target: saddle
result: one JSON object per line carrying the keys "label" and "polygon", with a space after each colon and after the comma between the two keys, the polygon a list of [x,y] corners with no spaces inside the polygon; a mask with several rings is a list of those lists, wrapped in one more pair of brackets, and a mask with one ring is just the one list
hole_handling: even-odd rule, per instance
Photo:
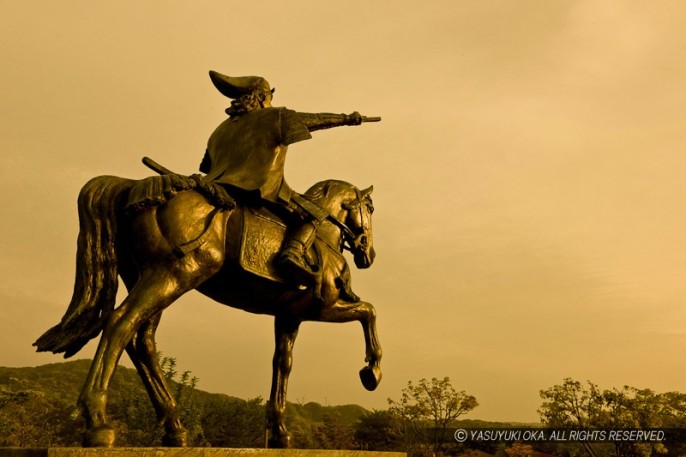
{"label": "saddle", "polygon": [[[269,280],[285,284],[292,283],[281,271],[277,263],[277,259],[285,244],[289,228],[285,219],[268,210],[264,207],[255,207],[239,205],[227,223],[227,259],[236,263],[245,271]],[[311,266],[315,267],[319,262],[319,257],[313,248],[306,255],[305,261]]]}
{"label": "saddle", "polygon": [[[194,190],[206,197],[211,204],[222,210],[235,209],[227,224],[227,259],[238,264],[243,270],[269,280],[285,284],[291,283],[281,273],[276,263],[276,259],[283,247],[288,231],[287,217],[279,215],[263,206],[243,204],[237,206],[236,201],[224,186],[208,181],[203,180],[201,175],[186,176],[175,174],[165,174],[157,176],[152,176],[136,182],[129,190],[124,207],[125,214],[132,215],[152,207],[161,206],[182,191]],[[200,240],[194,240],[187,245],[176,247],[175,252],[178,256],[182,256],[200,245]],[[313,266],[317,265],[318,257],[312,248],[306,255],[306,261]]]}
{"label": "saddle", "polygon": [[[128,192],[124,205],[124,213],[131,215],[149,208],[162,205],[182,191],[195,190],[207,198],[218,210],[234,210],[227,222],[226,233],[227,261],[237,265],[240,269],[264,279],[288,287],[301,288],[283,275],[276,261],[289,235],[288,211],[280,211],[276,208],[269,209],[263,205],[244,202],[239,205],[231,194],[224,186],[203,180],[201,175],[184,176],[169,172],[165,169],[166,174],[149,177],[134,183]],[[305,254],[305,262],[315,271],[323,271],[325,257],[321,250],[326,250],[327,254],[338,258],[333,276],[334,286],[341,292],[341,297],[353,302],[359,301],[359,297],[352,291],[349,267],[342,254],[324,242],[320,243],[315,242]],[[300,206],[321,222],[325,218],[336,223],[325,211],[294,193]],[[175,255],[181,257],[203,245],[205,233],[198,238],[174,249]],[[316,298],[321,296],[322,276],[313,287]]]}
{"label": "saddle", "polygon": [[[289,228],[283,218],[263,207],[254,207],[239,205],[227,222],[227,260],[235,262],[242,270],[268,280],[283,284],[287,286],[294,285],[292,281],[286,278],[278,267],[277,258],[288,239]],[[353,292],[351,285],[351,274],[347,263],[343,255],[325,242],[319,242],[315,241],[305,253],[305,261],[313,271],[323,272],[325,265],[325,256],[322,250],[326,250],[328,255],[337,258],[334,262],[332,274],[333,285],[340,291],[340,295],[343,299],[353,302],[357,302],[361,299]],[[321,298],[322,280],[323,273],[313,287],[315,296]]]}

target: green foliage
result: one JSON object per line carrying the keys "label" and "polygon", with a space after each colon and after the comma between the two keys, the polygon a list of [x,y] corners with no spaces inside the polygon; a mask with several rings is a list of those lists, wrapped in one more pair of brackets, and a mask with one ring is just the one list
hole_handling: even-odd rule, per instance
{"label": "green foliage", "polygon": [[361,417],[354,427],[354,439],[360,449],[366,450],[389,451],[399,451],[403,449],[403,445],[401,437],[399,433],[400,425],[397,416],[390,411],[386,410],[376,410]]}
{"label": "green foliage", "polygon": [[533,457],[534,453],[533,447],[529,444],[524,444],[520,442],[514,442],[509,446],[504,448],[505,454],[509,457]]}
{"label": "green foliage", "polygon": [[345,425],[339,413],[332,411],[324,414],[323,423],[315,427],[315,447],[322,449],[354,449],[353,434],[350,426]]}
{"label": "green foliage", "polygon": [[296,447],[306,449],[353,449],[357,447],[354,441],[353,432],[353,425],[357,423],[358,419],[369,411],[358,405],[325,406],[314,402],[307,403],[288,404],[286,416],[286,425],[293,438]]}
{"label": "green foliage", "polygon": [[0,446],[36,447],[40,445],[49,446],[69,446],[79,444],[73,440],[75,430],[70,419],[70,405],[58,400],[54,401],[49,400],[43,392],[32,390],[8,390],[6,386],[0,386]]}
{"label": "green foliage", "polygon": [[191,371],[183,371],[179,377],[176,368],[177,364],[175,358],[169,357],[163,357],[160,362],[161,369],[164,373],[168,383],[172,388],[174,397],[177,403],[177,409],[179,413],[181,421],[189,432],[189,445],[196,446],[203,446],[209,444],[205,438],[203,423],[202,422],[205,409],[199,399],[196,387],[199,381],[197,377],[191,375]]}
{"label": "green foliage", "polygon": [[[549,427],[584,429],[623,429],[674,428],[686,426],[686,394],[675,392],[657,394],[651,390],[625,386],[621,389],[602,390],[589,381],[585,384],[566,377],[561,385],[556,385],[539,392],[543,402],[538,411],[542,422]],[[646,457],[655,454],[664,454],[669,450],[662,444],[639,443],[623,441],[612,443],[589,443],[560,445],[563,451],[571,455],[587,454],[593,457],[613,456]],[[672,454],[679,455],[685,451],[675,443],[670,450]]]}
{"label": "green foliage", "polygon": [[446,433],[448,427],[454,424],[457,418],[467,413],[477,407],[478,403],[475,397],[463,391],[456,391],[447,376],[442,379],[433,378],[429,381],[425,379],[420,380],[415,384],[411,380],[403,390],[400,400],[389,399],[389,411],[397,417],[399,426],[398,433],[404,443],[405,451],[412,455],[437,455],[445,453]]}
{"label": "green foliage", "polygon": [[211,403],[203,403],[202,427],[204,431],[204,439],[214,447],[264,447],[265,439],[265,407],[261,396],[247,401],[225,396],[216,396]]}
{"label": "green foliage", "polygon": [[[91,364],[91,360],[77,360],[68,362],[28,368],[0,368],[0,446],[44,447],[49,446],[80,446],[84,427],[83,420],[74,415],[78,395]],[[163,357],[160,364],[175,397],[182,422],[189,432],[189,444],[194,446],[249,447],[263,447],[265,442],[265,407],[263,399],[259,397],[247,401],[221,394],[211,394],[197,389],[198,379],[189,372],[179,370],[175,358]],[[109,420],[118,431],[117,446],[160,446],[162,432],[149,399],[136,371],[119,365],[110,387],[108,409]],[[288,403],[287,424],[297,447],[306,448],[334,447],[349,448],[354,446],[351,427],[367,410],[357,405],[325,406],[313,402],[302,405]]]}

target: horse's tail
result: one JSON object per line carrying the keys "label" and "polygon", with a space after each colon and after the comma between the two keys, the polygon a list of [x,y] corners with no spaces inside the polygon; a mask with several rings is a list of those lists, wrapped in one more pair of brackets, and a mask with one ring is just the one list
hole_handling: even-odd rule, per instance
{"label": "horse's tail", "polygon": [[77,244],[76,275],[73,295],[68,308],[61,322],[43,334],[34,344],[38,351],[64,352],[66,359],[78,352],[86,343],[99,334],[108,315],[114,308],[118,283],[117,258],[115,247],[115,240],[117,228],[117,218],[123,197],[135,181],[111,176],[101,176],[91,179],[82,189],[78,198],[78,209],[80,229]]}

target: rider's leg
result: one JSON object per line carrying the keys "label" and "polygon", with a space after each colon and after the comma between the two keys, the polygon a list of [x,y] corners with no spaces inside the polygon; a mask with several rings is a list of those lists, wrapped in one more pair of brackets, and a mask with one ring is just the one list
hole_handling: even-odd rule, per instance
{"label": "rider's leg", "polygon": [[319,225],[319,221],[313,219],[305,222],[300,226],[287,242],[285,248],[280,255],[281,262],[287,273],[300,283],[306,285],[311,285],[316,283],[317,272],[312,270],[305,260],[305,254],[314,241],[316,235],[316,231]]}

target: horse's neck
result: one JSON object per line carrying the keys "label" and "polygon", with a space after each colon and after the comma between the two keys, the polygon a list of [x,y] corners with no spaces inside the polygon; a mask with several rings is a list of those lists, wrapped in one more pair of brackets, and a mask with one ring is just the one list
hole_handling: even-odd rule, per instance
{"label": "horse's neck", "polygon": [[344,199],[340,194],[332,196],[329,198],[322,199],[316,202],[320,207],[328,212],[332,216],[340,221],[345,217],[345,211],[342,206]]}
{"label": "horse's neck", "polygon": [[[318,237],[324,241],[330,246],[342,252],[342,233],[340,228],[330,221],[326,221],[318,228]],[[344,222],[345,211],[342,207],[342,202],[343,200],[339,195],[334,198],[318,202],[316,202],[334,218],[341,222]]]}
{"label": "horse's neck", "polygon": [[335,225],[331,221],[326,221],[322,223],[317,232],[317,237],[319,238],[327,244],[332,248],[338,251],[342,251],[342,237],[341,230]]}

